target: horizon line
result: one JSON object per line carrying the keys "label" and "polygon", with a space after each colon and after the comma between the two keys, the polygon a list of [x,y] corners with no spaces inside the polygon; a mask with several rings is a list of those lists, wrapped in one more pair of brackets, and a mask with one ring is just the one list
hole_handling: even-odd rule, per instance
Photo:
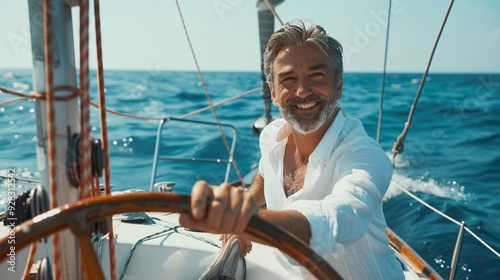
{"label": "horizon line", "polygon": [[[184,69],[162,69],[158,70],[136,69],[132,68],[128,69],[118,68],[108,68],[103,71],[115,71],[132,72],[136,71],[141,72],[192,72],[197,73],[197,70],[193,69],[192,70]],[[429,70],[429,74],[489,74],[500,75],[500,70],[496,71],[456,71],[450,70],[446,71],[442,70]],[[211,72],[234,73],[255,73],[259,74],[261,71],[253,70],[219,70],[210,69],[206,70],[202,70],[201,72]],[[350,70],[348,71],[344,71],[343,74],[380,74],[384,73],[383,71],[361,70]],[[421,74],[425,71],[418,72],[420,71],[397,70],[384,72],[387,74]],[[18,70],[31,71],[33,68],[15,67],[0,67],[0,71],[20,71]],[[97,70],[91,67],[90,71],[95,71]],[[79,68],[76,68],[76,71],[79,71]]]}

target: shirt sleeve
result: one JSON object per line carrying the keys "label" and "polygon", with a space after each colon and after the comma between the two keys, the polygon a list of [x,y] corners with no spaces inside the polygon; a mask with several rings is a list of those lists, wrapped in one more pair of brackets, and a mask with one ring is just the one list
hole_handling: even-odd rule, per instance
{"label": "shirt sleeve", "polygon": [[383,197],[390,183],[392,175],[392,164],[383,151],[375,149],[363,149],[350,154],[339,160],[336,164],[336,171],[341,176],[334,184],[332,192],[322,200],[298,200],[285,207],[289,210],[296,210],[305,216],[310,224],[311,232],[310,246],[319,254],[328,252],[341,253],[342,244],[361,237],[365,234],[376,212],[381,208]]}

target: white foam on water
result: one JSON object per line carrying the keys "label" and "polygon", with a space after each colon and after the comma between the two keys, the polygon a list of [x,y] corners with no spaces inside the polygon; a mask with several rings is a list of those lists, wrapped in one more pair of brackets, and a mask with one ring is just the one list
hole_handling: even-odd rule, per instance
{"label": "white foam on water", "polygon": [[403,192],[397,185],[402,187],[413,193],[417,193],[417,192],[429,194],[437,197],[441,197],[451,199],[458,201],[470,199],[470,194],[465,192],[465,186],[458,184],[458,182],[452,180],[448,180],[441,182],[439,182],[432,178],[425,178],[424,176],[414,179],[395,172],[393,175],[392,181],[386,194],[384,197],[384,202],[399,195]]}
{"label": "white foam on water", "polygon": [[[410,178],[405,175],[398,173],[398,169],[404,169],[410,166],[410,160],[404,155],[397,155],[394,166],[394,172],[391,183],[384,197],[384,202],[403,193],[401,189],[396,186],[398,185],[413,193],[417,193],[417,192],[429,194],[438,197],[449,198],[458,201],[465,200],[469,200],[471,194],[465,192],[466,188],[458,183],[457,181],[448,179],[439,179],[429,178],[425,176],[420,176],[417,178]],[[391,152],[386,152],[387,155],[391,160],[393,156]]]}

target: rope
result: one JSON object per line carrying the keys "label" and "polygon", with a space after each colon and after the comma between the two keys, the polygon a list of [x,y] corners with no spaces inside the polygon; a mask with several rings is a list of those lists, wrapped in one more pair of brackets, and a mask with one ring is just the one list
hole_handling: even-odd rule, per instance
{"label": "rope", "polygon": [[[16,91],[6,88],[0,86],[0,92],[2,92],[16,96],[22,97],[23,99],[26,98],[32,99],[45,100],[46,98],[46,93],[44,93],[32,92],[28,94]],[[77,88],[73,86],[57,86],[52,89],[53,93],[60,91],[67,90],[72,92],[73,94],[69,96],[67,96],[57,97],[53,96],[53,100],[56,101],[68,101],[73,99],[79,96],[81,91]]]}
{"label": "rope", "polygon": [[450,2],[444,17],[439,31],[433,47],[430,56],[424,73],[422,78],[416,95],[408,116],[408,120],[405,124],[403,131],[398,137],[392,149],[393,155],[392,160],[393,166],[395,165],[396,155],[403,152],[404,145],[404,141],[406,137],[411,126],[414,113],[426,80],[432,60],[440,38],[445,26],[448,17],[454,2],[454,0],[450,0]]}
{"label": "rope", "polygon": [[[110,172],[110,163],[108,136],[105,97],[104,74],[103,66],[102,43],[100,17],[100,7],[99,0],[94,0],[94,7],[95,28],[96,36],[97,62],[97,76],[98,92],[100,112],[101,139],[102,145],[102,149],[104,153],[104,175],[105,195],[111,195]],[[116,269],[115,244],[114,237],[114,233],[112,223],[112,218],[108,216],[107,221],[110,225],[109,230],[109,250],[110,266],[111,280],[117,280]],[[99,189],[99,184],[96,185]]]}
{"label": "rope", "polygon": [[378,144],[380,141],[381,130],[382,124],[383,106],[384,98],[385,87],[386,75],[387,64],[388,50],[390,23],[392,4],[392,0],[389,0],[388,16],[387,23],[386,36],[385,49],[384,60],[382,77],[381,88],[381,93],[380,97],[379,110],[376,140]]}
{"label": "rope", "polygon": [[[124,113],[107,108],[105,108],[105,111],[112,114],[125,117],[142,120],[159,120],[157,121],[164,119],[161,117],[147,117],[135,115]],[[90,104],[91,105],[96,108],[98,109],[102,108],[99,105],[91,101]]]}
{"label": "rope", "polygon": [[97,242],[97,244],[96,253],[99,261],[101,261],[102,257],[102,248],[104,237],[102,233],[92,233],[91,242],[93,243]]}
{"label": "rope", "polygon": [[80,0],[80,86],[81,90],[80,103],[80,125],[81,129],[80,134],[80,154],[81,158],[80,173],[81,182],[80,187],[80,196],[82,199],[89,196],[89,187],[92,182],[91,175],[91,157],[90,134],[90,129],[89,122],[90,118],[89,107],[90,98],[89,93],[89,67],[88,63],[89,53],[88,47],[89,37],[88,31],[89,21],[89,0]]}
{"label": "rope", "polygon": [[[125,117],[142,120],[150,120],[159,121],[164,119],[167,117],[147,117],[135,115],[128,114],[117,111],[107,108],[106,107],[105,111],[112,114]],[[261,90],[258,88],[254,88],[254,89],[241,93],[238,95],[229,98],[219,102],[212,105],[213,107],[217,107],[224,104],[250,94]],[[200,113],[211,109],[211,105],[204,107],[178,117],[180,119],[185,119]],[[98,109],[102,108],[99,105],[93,102],[90,102],[91,105]]]}
{"label": "rope", "polygon": [[[58,207],[57,193],[58,194],[57,188],[56,143],[56,126],[55,119],[54,96],[53,86],[52,51],[52,18],[50,12],[51,0],[44,0],[43,3],[44,40],[44,56],[46,101],[47,121],[47,137],[48,165],[49,174],[48,175],[48,180],[51,200],[50,201],[51,208],[55,208]],[[57,233],[52,236],[52,245],[54,265],[54,279],[61,279],[61,273],[62,275],[60,264],[61,258],[60,235]]]}
{"label": "rope", "polygon": [[145,241],[147,241],[161,236],[164,234],[172,233],[172,232],[176,231],[176,228],[181,226],[177,226],[169,228],[156,233],[154,233],[138,240],[133,244],[130,251],[128,255],[119,279],[121,280],[123,279],[125,275],[133,255],[137,246]]}
{"label": "rope", "polygon": [[217,123],[224,143],[227,151],[229,153],[230,159],[241,183],[243,188],[246,188],[243,178],[237,164],[233,159],[233,155],[231,149],[227,140],[221,124],[211,100],[211,98],[205,83],[204,78],[202,74],[190,39],[180,6],[178,0],[176,0],[176,3],[178,10],[183,26],[192,54],[197,70],[198,74],[204,90],[206,97],[211,109],[216,122]]}
{"label": "rope", "polygon": [[[124,278],[127,270],[129,266],[133,255],[138,245],[146,241],[163,236],[169,234],[173,233],[177,233],[185,236],[191,238],[198,240],[215,247],[220,248],[220,245],[210,240],[197,236],[190,234],[184,231],[178,231],[184,227],[177,225],[170,225],[169,227],[161,231],[144,237],[136,241],[132,246],[125,262],[124,267],[120,275],[120,280]],[[155,219],[165,224],[167,224],[161,220]]]}
{"label": "rope", "polygon": [[[79,31],[80,35],[80,86],[81,90],[80,101],[80,141],[79,143],[80,151],[79,155],[81,160],[79,174],[80,172],[80,198],[82,199],[91,196],[89,188],[90,188],[92,183],[91,164],[90,125],[89,124],[90,119],[89,104],[90,100],[89,91],[89,67],[88,63],[89,53],[88,47],[89,39],[88,29],[89,29],[89,0],[79,0],[80,12],[80,27]],[[86,275],[85,268],[81,259],[80,260],[81,275]]]}
{"label": "rope", "polygon": [[268,1],[270,0],[265,0],[265,2],[268,7],[268,8],[276,19],[279,21],[282,26],[284,25],[283,21],[281,19],[274,9],[273,5]]}
{"label": "rope", "polygon": [[[0,86],[0,91],[4,93],[13,95],[18,96],[22,96],[19,98],[0,102],[0,106],[5,105],[26,99],[27,98],[32,98],[36,99],[45,100],[45,93],[30,92],[30,94],[26,94],[19,92],[6,88]],[[74,99],[80,95],[80,89],[70,86],[60,86],[52,88],[54,92],[65,90],[73,91],[73,95],[65,97],[54,97],[54,101],[68,101]],[[104,107],[106,112],[116,115],[131,118],[143,120],[153,120],[158,121],[163,119],[166,117],[147,117],[135,115],[128,114],[120,112]],[[258,87],[253,89],[249,90],[221,101],[213,104],[213,107],[217,107],[238,99],[252,93],[259,92],[260,90]],[[210,105],[177,117],[180,119],[185,119],[189,117],[193,116],[211,109]],[[100,110],[101,106],[91,101],[90,100],[90,105]]]}
{"label": "rope", "polygon": [[[258,92],[260,91],[260,88],[255,88],[247,91],[221,101],[212,105],[213,107],[217,107],[224,104],[234,100],[236,100],[251,93]],[[200,109],[190,112],[192,113],[185,114],[177,118],[181,119],[184,119],[189,117],[200,113],[211,109],[210,105]]]}
{"label": "rope", "polygon": [[[418,202],[434,212],[434,213],[438,214],[449,221],[459,226],[459,227],[462,226],[462,223],[457,221],[451,217],[447,215],[423,200],[418,197],[394,181],[392,181],[393,184],[403,192],[414,199]],[[482,244],[494,254],[499,257],[500,257],[500,253],[495,250],[489,245],[479,237],[466,226],[465,227],[466,231],[470,233],[474,238]]]}
{"label": "rope", "polygon": [[26,98],[24,97],[19,97],[21,98],[17,98],[1,102],[0,101],[0,106],[6,105],[12,103],[23,100]]}
{"label": "rope", "polygon": [[213,246],[219,248],[221,248],[222,247],[218,244],[208,239],[202,238],[204,237],[194,235],[187,232],[183,230],[184,231],[181,231],[177,230],[181,227],[179,227],[175,229],[175,232],[185,236],[188,237],[189,237]]}

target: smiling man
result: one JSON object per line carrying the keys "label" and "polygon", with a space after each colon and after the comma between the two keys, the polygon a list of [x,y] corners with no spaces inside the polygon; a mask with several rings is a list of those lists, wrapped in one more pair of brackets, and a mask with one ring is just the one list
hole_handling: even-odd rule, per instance
{"label": "smiling man", "polygon": [[[376,142],[368,136],[359,120],[347,117],[340,109],[338,102],[342,95],[343,77],[342,48],[339,42],[327,35],[323,27],[299,20],[284,26],[273,34],[268,42],[264,56],[264,70],[274,104],[279,107],[283,118],[270,123],[262,132],[260,138],[261,158],[258,172],[249,190],[245,191],[225,184],[214,187],[201,180],[194,186],[192,192],[192,215],[185,214],[181,216],[180,224],[212,232],[244,235],[243,231],[251,216],[255,214],[288,230],[307,243],[333,266],[344,279],[403,279],[402,269],[389,245],[389,240],[385,233],[386,224],[382,208],[382,200],[392,178],[392,166],[390,160]],[[277,252],[284,265],[293,273],[300,277],[309,278],[309,274]],[[245,255],[252,246],[243,246]]]}

